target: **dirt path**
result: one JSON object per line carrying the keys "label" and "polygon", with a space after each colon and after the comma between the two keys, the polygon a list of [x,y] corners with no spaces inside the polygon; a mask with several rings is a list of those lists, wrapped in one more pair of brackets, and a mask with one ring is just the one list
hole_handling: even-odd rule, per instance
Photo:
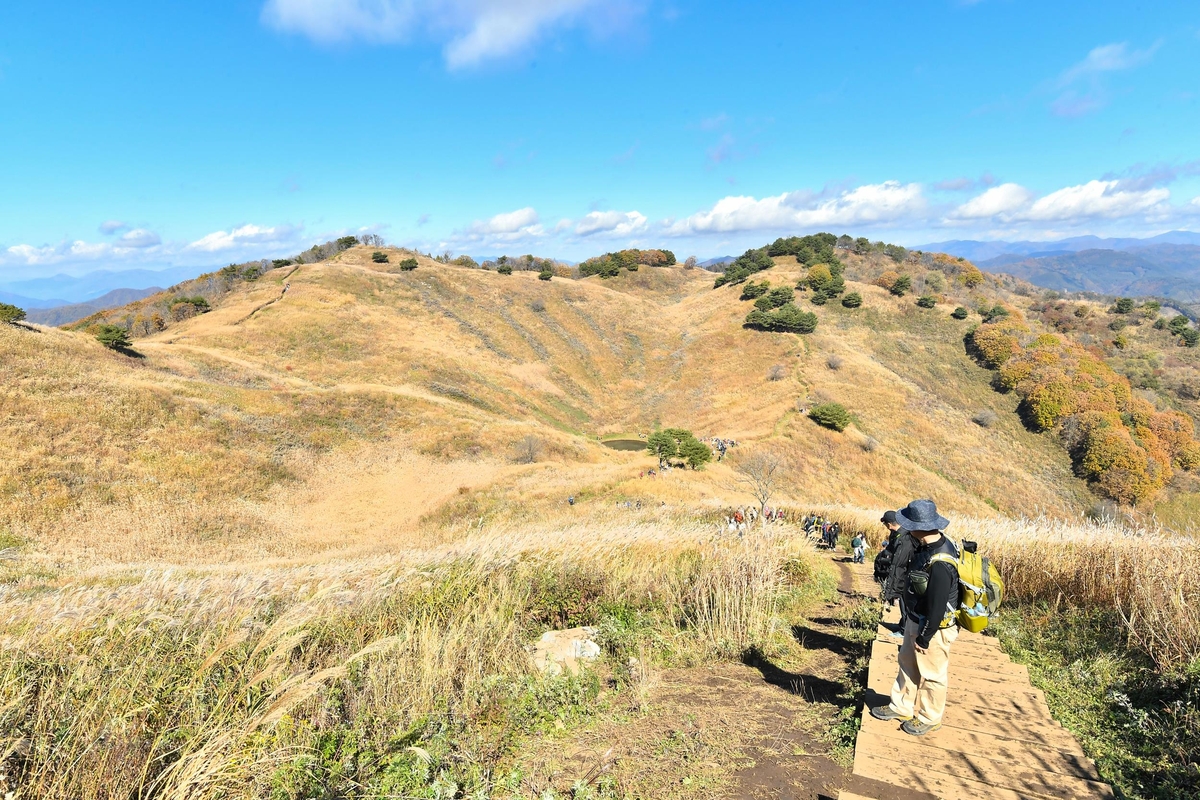
{"label": "dirt path", "polygon": [[843,709],[854,708],[859,693],[857,663],[866,650],[862,635],[846,624],[864,597],[855,591],[852,573],[835,558],[839,587],[828,602],[817,602],[807,617],[791,620],[791,634],[801,647],[792,648],[785,664],[760,655],[737,663],[663,670],[650,677],[644,689],[645,704],[635,713],[608,718],[593,727],[531,753],[523,765],[530,778],[527,787],[535,796],[548,787],[563,793],[602,761],[611,763],[618,796],[648,798],[703,798],[707,800],[812,800],[835,798],[848,777],[850,732],[837,741],[830,733],[844,720]]}
{"label": "dirt path", "polygon": [[835,797],[850,772],[830,754],[831,745],[827,731],[841,708],[853,702],[854,690],[848,679],[855,674],[855,660],[863,655],[864,647],[850,636],[846,620],[865,597],[856,591],[853,573],[838,555],[832,559],[838,570],[838,587],[833,602],[826,604],[823,613],[793,626],[792,634],[814,657],[809,668],[802,673],[793,673],[780,668],[763,657],[747,663],[760,672],[762,682],[780,693],[772,707],[760,709],[760,714],[773,714],[779,723],[778,732],[771,738],[755,742],[746,752],[755,764],[738,772],[731,797],[741,800],[816,800],[823,797]]}

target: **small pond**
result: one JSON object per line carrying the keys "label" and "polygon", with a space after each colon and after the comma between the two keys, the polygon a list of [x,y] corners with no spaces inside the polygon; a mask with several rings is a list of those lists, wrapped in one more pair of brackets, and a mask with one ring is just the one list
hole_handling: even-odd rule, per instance
{"label": "small pond", "polygon": [[620,438],[601,441],[603,445],[612,449],[623,451],[637,451],[646,449],[646,441],[634,438]]}

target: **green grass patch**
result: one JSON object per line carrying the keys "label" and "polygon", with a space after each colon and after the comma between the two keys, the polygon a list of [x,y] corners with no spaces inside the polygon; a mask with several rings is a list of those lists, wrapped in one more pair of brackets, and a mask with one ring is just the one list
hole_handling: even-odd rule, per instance
{"label": "green grass patch", "polygon": [[1087,754],[1097,762],[1103,780],[1112,784],[1118,798],[1129,800],[1173,800],[1177,798],[1200,797],[1200,769],[1196,769],[1200,746],[1200,662],[1175,674],[1158,673],[1148,659],[1125,646],[1122,622],[1115,613],[1038,605],[1006,610],[997,628],[1004,648],[1016,662],[1027,664],[1034,685],[1044,690],[1053,716],[1076,736]]}

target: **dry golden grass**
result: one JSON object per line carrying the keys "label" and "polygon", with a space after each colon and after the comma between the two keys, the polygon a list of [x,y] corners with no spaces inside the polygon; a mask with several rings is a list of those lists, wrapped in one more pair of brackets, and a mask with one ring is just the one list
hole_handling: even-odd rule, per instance
{"label": "dry golden grass", "polygon": [[[708,526],[613,515],[584,524],[494,529],[386,559],[343,561],[292,568],[119,574],[36,596],[0,589],[0,748],[23,798],[103,798],[151,793],[165,799],[269,796],[297,757],[313,753],[326,730],[354,730],[359,746],[385,755],[398,733],[430,724],[465,726],[531,678],[523,644],[536,636],[535,621],[550,597],[533,589],[542,581],[596,587],[595,606],[581,610],[596,623],[603,603],[641,610],[680,625],[669,648],[703,658],[765,646],[777,623],[774,613],[785,561],[804,557],[808,543],[791,537],[717,538]],[[357,775],[379,787],[386,770],[364,765]]]}

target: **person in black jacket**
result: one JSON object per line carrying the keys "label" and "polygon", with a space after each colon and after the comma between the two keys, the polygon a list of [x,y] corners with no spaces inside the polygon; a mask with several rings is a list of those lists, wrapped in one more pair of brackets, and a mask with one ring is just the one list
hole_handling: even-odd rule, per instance
{"label": "person in black jacket", "polygon": [[915,500],[896,515],[900,529],[909,532],[916,546],[907,561],[907,584],[904,596],[904,638],[898,655],[899,669],[889,705],[870,709],[872,716],[881,720],[898,720],[903,722],[901,729],[911,735],[922,736],[941,727],[946,699],[950,647],[959,633],[954,616],[959,600],[958,572],[953,564],[931,560],[939,553],[959,559],[957,547],[942,533],[950,521],[940,515],[932,500]]}
{"label": "person in black jacket", "polygon": [[889,605],[900,603],[900,622],[891,636],[898,639],[903,637],[904,620],[907,614],[904,598],[907,585],[908,562],[916,546],[915,541],[907,531],[901,529],[896,512],[888,509],[880,520],[888,531],[888,537],[885,548],[876,559],[875,570],[882,587],[881,594],[883,602]]}

